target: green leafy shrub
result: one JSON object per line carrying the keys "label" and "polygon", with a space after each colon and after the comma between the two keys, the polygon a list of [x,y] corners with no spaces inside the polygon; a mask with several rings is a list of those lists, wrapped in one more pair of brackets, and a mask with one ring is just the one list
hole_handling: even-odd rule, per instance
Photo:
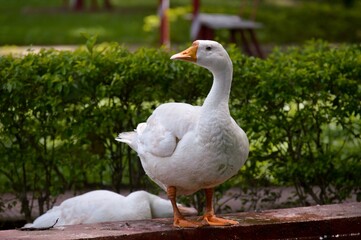
{"label": "green leafy shrub", "polygon": [[[303,47],[292,48],[285,52],[276,50],[266,60],[244,59],[236,59],[235,76],[231,100],[238,97],[239,104],[233,100],[232,110],[247,131],[251,141],[251,155],[246,167],[242,171],[247,177],[252,171],[259,180],[265,177],[267,181],[283,185],[292,185],[296,188],[298,198],[304,206],[310,203],[305,200],[308,195],[315,203],[322,204],[342,201],[353,191],[360,196],[360,185],[361,155],[359,149],[361,145],[360,131],[361,99],[361,69],[360,46],[346,46],[330,47],[327,43],[317,42],[312,42]],[[254,184],[258,183],[253,179]]]}
{"label": "green leafy shrub", "polygon": [[[115,141],[117,133],[133,129],[150,115],[151,111],[162,102],[181,101],[196,104],[201,103],[209,90],[212,78],[208,71],[197,66],[169,60],[170,53],[163,49],[140,49],[132,53],[115,43],[95,46],[95,38],[89,37],[86,50],[68,51],[42,50],[39,54],[32,53],[20,58],[9,55],[0,57],[1,102],[0,107],[0,192],[14,192],[22,205],[22,210],[27,220],[31,220],[31,201],[36,199],[39,203],[41,213],[51,206],[53,197],[68,189],[111,187],[118,192],[121,187],[149,189],[153,186],[145,176],[138,158],[130,148]],[[292,48],[285,52],[275,50],[268,59],[264,60],[243,56],[237,48],[229,48],[234,64],[234,79],[230,104],[232,114],[248,134],[251,144],[251,154],[246,165],[235,178],[225,184],[219,191],[238,185],[249,186],[274,184],[295,186],[301,203],[306,205],[305,196],[311,196],[317,203],[329,203],[343,200],[352,193],[360,193],[361,180],[360,151],[360,111],[361,47],[356,45],[346,45],[332,47],[325,43],[315,42],[298,48]]]}

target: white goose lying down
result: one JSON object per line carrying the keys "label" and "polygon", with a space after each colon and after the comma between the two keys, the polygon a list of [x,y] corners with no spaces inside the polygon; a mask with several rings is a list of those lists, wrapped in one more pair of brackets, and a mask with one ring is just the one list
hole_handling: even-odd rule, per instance
{"label": "white goose lying down", "polygon": [[[154,218],[160,218],[171,217],[173,212],[171,202],[144,191],[137,191],[132,193],[125,197],[119,194],[105,190],[96,190],[66,200],[59,205],[54,207],[36,219],[33,223],[27,224],[22,229],[44,229],[56,226],[97,223],[102,222],[149,219]],[[194,215],[198,212],[193,208],[178,205],[182,213],[189,215]]]}
{"label": "white goose lying down", "polygon": [[[213,75],[213,85],[202,106],[194,106],[183,103],[169,103],[160,105],[148,119],[145,123],[140,123],[135,131],[122,133],[115,140],[126,143],[138,153],[143,167],[148,176],[167,192],[168,196],[172,203],[174,215],[174,226],[183,227],[197,227],[205,224],[214,225],[224,225],[237,224],[236,221],[215,217],[212,201],[214,187],[222,183],[237,173],[248,157],[249,145],[246,134],[236,123],[230,115],[228,104],[233,72],[231,59],[221,44],[213,41],[198,40],[189,48],[180,53],[174,55],[170,58],[191,62],[208,69]],[[189,221],[184,218],[176,204],[176,194],[191,194],[203,188],[206,192],[206,209],[202,222]]]}

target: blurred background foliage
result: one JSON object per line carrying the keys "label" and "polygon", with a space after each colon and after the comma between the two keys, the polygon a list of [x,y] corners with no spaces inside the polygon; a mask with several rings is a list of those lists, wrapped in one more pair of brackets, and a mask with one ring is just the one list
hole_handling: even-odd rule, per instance
{"label": "blurred background foliage", "polygon": [[[6,55],[0,56],[0,193],[13,193],[21,205],[21,211],[28,222],[33,218],[33,202],[38,202],[40,214],[50,208],[59,194],[70,190],[107,188],[116,191],[125,188],[132,190],[140,188],[155,192],[159,189],[145,176],[138,158],[130,148],[114,141],[117,133],[133,129],[148,117],[154,108],[163,102],[176,101],[201,104],[211,85],[211,76],[206,70],[193,65],[169,61],[170,51],[157,47],[158,35],[156,13],[157,1],[143,0],[112,0],[112,10],[83,11],[77,12],[64,9],[61,1],[22,0],[0,1],[0,45],[49,45],[60,44],[83,45],[86,37],[86,45],[73,51],[42,50],[38,53],[28,52],[26,56]],[[361,2],[348,0],[303,1],[299,0],[261,0],[256,19],[265,26],[257,32],[263,48],[269,46],[269,54],[265,60],[242,55],[236,46],[227,46],[234,64],[234,79],[230,106],[232,114],[249,136],[252,148],[249,159],[238,175],[218,188],[216,194],[218,200],[228,189],[237,188],[252,195],[251,207],[255,209],[258,201],[272,201],[278,197],[277,193],[266,190],[260,197],[259,190],[271,186],[292,186],[295,190],[292,205],[322,204],[340,202],[352,196],[361,201],[360,109],[361,87]],[[183,17],[191,11],[191,0],[171,0],[171,42],[184,47],[189,40],[190,22]],[[239,14],[240,2],[233,0],[204,0],[201,11],[206,12]],[[202,209],[201,193],[182,200]],[[228,36],[226,31],[218,31],[217,40],[226,43]],[[0,196],[0,211],[13,204],[4,202]],[[226,203],[216,205],[218,210],[228,211]],[[311,39],[322,39],[327,41],[307,41]],[[248,14],[250,10],[246,8],[244,14]],[[100,44],[96,45],[96,35]]]}
{"label": "blurred background foliage", "polygon": [[[154,45],[158,43],[158,33],[157,22],[154,18],[157,12],[158,1],[142,0],[125,1],[121,0],[112,0],[113,9],[109,10],[90,11],[88,6],[85,11],[73,11],[65,9],[61,1],[23,0],[0,0],[0,45],[43,45],[66,44],[84,44],[80,33],[85,32],[99,35],[99,42],[108,41],[115,41],[127,44]],[[262,44],[293,44],[301,43],[312,38],[319,38],[332,42],[359,42],[361,38],[361,2],[349,0],[322,0],[318,1],[302,0],[260,0],[258,7],[256,20],[262,23],[264,27],[258,31],[259,39]],[[171,0],[171,41],[177,44],[190,41],[190,21],[185,19],[185,15],[192,12],[191,0]],[[240,14],[245,17],[249,16],[252,4],[240,4],[251,1],[231,0],[202,0],[201,12]],[[228,38],[228,32],[220,30],[217,35],[220,41]],[[103,1],[98,1],[100,7]]]}

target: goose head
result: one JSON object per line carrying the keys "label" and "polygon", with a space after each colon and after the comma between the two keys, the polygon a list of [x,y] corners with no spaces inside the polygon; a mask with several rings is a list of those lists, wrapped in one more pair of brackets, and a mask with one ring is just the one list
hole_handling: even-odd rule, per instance
{"label": "goose head", "polygon": [[194,63],[211,71],[212,72],[216,72],[231,68],[232,70],[232,63],[230,58],[228,54],[221,44],[217,42],[208,40],[197,40],[193,42],[192,46],[185,50],[179,53],[173,55],[170,59],[173,60],[180,60]]}

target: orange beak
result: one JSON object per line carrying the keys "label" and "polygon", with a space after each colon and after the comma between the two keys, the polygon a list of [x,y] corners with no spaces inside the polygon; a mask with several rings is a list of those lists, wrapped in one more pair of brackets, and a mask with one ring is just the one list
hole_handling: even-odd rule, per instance
{"label": "orange beak", "polygon": [[170,59],[173,60],[181,60],[191,62],[196,62],[197,60],[197,53],[198,45],[199,45],[198,41],[194,41],[196,42],[193,42],[192,46],[185,50],[179,53],[173,55]]}

